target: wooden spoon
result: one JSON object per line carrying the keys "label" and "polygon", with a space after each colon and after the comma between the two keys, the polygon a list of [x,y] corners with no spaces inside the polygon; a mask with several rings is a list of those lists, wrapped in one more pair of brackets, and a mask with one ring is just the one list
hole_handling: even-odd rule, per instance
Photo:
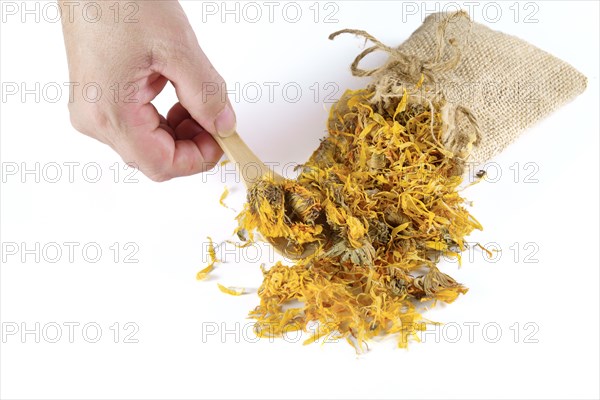
{"label": "wooden spoon", "polygon": [[252,151],[242,139],[237,132],[227,137],[213,136],[230,161],[234,163],[247,189],[250,189],[261,178],[266,175],[271,175],[276,182],[283,181],[283,177],[276,173],[273,169],[269,169]]}
{"label": "wooden spoon", "polygon": [[[237,133],[227,137],[213,136],[230,161],[234,163],[247,189],[250,189],[258,180],[264,176],[271,176],[277,183],[285,179],[273,170],[267,167],[252,151]],[[285,238],[267,238],[277,252],[289,259],[298,259],[307,257],[314,253],[319,246],[315,243],[305,245],[300,252]]]}

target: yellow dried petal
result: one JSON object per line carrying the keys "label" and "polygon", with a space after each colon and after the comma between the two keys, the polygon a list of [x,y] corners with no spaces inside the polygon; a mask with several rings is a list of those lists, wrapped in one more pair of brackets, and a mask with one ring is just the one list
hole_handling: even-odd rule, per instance
{"label": "yellow dried petal", "polygon": [[447,249],[447,245],[445,243],[432,241],[428,241],[426,242],[425,243],[426,247],[436,250],[442,251]]}
{"label": "yellow dried petal", "polygon": [[224,207],[228,208],[228,207],[224,202],[229,193],[227,186],[225,186],[224,190],[219,200],[219,203]]}
{"label": "yellow dried petal", "polygon": [[218,287],[221,292],[234,296],[239,296],[245,293],[245,289],[241,288],[238,288],[226,287],[218,283]]}
{"label": "yellow dried petal", "polygon": [[392,119],[395,119],[398,114],[405,111],[406,109],[408,98],[408,94],[406,90],[407,89],[404,89],[402,98],[401,99],[397,106]]}
{"label": "yellow dried petal", "polygon": [[216,263],[218,261],[216,256],[216,252],[213,239],[209,236],[207,238],[209,242],[208,245],[208,253],[212,264]]}
{"label": "yellow dried petal", "polygon": [[214,268],[214,264],[212,263],[197,273],[196,278],[197,280],[201,280],[205,279]]}

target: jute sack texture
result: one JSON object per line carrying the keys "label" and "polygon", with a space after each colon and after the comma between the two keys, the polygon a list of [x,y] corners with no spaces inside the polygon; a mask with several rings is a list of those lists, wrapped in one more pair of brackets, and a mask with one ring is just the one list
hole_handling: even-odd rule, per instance
{"label": "jute sack texture", "polygon": [[[406,89],[412,94],[410,100],[428,104],[441,113],[446,126],[442,136],[443,146],[462,161],[477,164],[485,162],[501,152],[523,131],[584,91],[587,83],[586,77],[567,63],[519,38],[493,30],[484,25],[471,21],[466,11],[448,14],[438,13],[428,16],[417,30],[397,48],[388,47],[366,32],[355,30],[342,30],[331,35],[330,40],[342,33],[352,33],[366,38],[375,44],[357,56],[351,67],[352,75],[373,77],[370,87],[375,93],[371,101],[375,105],[385,105],[401,97]],[[364,71],[358,64],[366,55],[379,50],[389,53],[389,60],[379,68]]]}

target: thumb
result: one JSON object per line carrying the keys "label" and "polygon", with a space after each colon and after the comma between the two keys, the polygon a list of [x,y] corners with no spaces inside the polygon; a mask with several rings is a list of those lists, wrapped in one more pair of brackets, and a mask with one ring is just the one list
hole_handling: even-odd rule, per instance
{"label": "thumb", "polygon": [[178,61],[166,66],[164,74],[174,85],[179,101],[190,114],[204,129],[212,134],[224,137],[232,135],[236,130],[236,117],[227,95],[226,85],[223,79],[215,69],[202,50],[198,47],[194,50],[180,58],[173,58]]}

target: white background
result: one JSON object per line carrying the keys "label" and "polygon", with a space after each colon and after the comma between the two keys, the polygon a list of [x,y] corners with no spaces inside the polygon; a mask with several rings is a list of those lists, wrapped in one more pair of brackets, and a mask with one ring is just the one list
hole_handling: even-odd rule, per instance
{"label": "white background", "polygon": [[[219,242],[231,237],[235,213],[217,204],[225,183],[233,191],[226,203],[239,211],[246,194],[233,175],[219,172],[154,184],[137,172],[134,183],[125,183],[125,169],[115,178],[113,164],[123,169],[123,162],[109,148],[74,131],[69,124],[66,87],[61,100],[53,104],[47,96],[8,97],[1,102],[1,157],[2,161],[1,222],[2,242],[32,247],[58,243],[63,249],[62,259],[52,264],[53,251],[36,262],[33,255],[5,254],[1,270],[1,318],[4,329],[47,327],[38,344],[34,335],[2,335],[0,394],[3,398],[151,398],[423,397],[427,398],[598,397],[598,179],[598,2],[497,3],[503,13],[497,22],[492,8],[486,18],[480,5],[471,16],[477,21],[518,36],[571,63],[589,78],[588,91],[531,129],[491,164],[490,175],[500,170],[499,180],[475,185],[464,192],[485,230],[471,235],[471,242],[496,243],[503,249],[497,262],[490,262],[478,251],[466,257],[461,269],[449,262],[441,267],[471,290],[451,305],[428,311],[425,317],[448,324],[445,330],[432,331],[407,350],[397,349],[392,339],[371,344],[371,352],[358,356],[345,342],[306,346],[294,338],[255,341],[245,316],[258,302],[256,291],[261,282],[260,262],[274,258],[261,246],[262,261],[253,254],[230,254],[207,281],[197,282],[194,274],[204,266],[207,234]],[[261,22],[235,21],[233,15],[221,24],[221,1],[217,15],[204,15],[200,1],[183,3],[204,50],[233,90],[237,83],[239,99],[233,98],[240,133],[263,160],[282,164],[305,161],[322,137],[329,105],[323,101],[333,82],[339,89],[363,87],[368,81],[350,77],[348,66],[364,43],[350,36],[330,42],[327,34],[342,28],[363,28],[389,45],[397,45],[419,26],[426,12],[419,1],[417,15],[407,15],[400,2],[337,2],[327,7],[321,2],[317,24],[311,2],[302,3],[299,23],[285,21],[280,3],[270,24],[265,3],[258,3],[264,14]],[[1,80],[31,87],[68,81],[60,24],[28,17],[24,24],[19,15],[6,17],[1,26]],[[250,293],[239,298],[219,293],[216,283],[246,287]],[[80,249],[89,242],[103,250],[99,262],[86,262]],[[280,89],[287,83],[299,84],[303,94],[295,104]],[[85,341],[96,334],[91,328],[85,338],[81,330],[85,323],[99,324],[103,334],[96,344]],[[155,103],[163,113],[176,101],[170,88]],[[137,325],[136,343],[124,343],[127,321]],[[137,246],[136,263],[123,262],[130,242]],[[21,174],[22,167],[33,168],[39,163],[42,177]],[[252,103],[255,92],[241,92],[254,86],[263,87],[262,100]],[[64,242],[79,242],[71,263]],[[264,82],[279,82],[271,102]],[[49,343],[55,334],[53,323],[63,326],[58,343]],[[62,179],[51,184],[56,171],[51,163],[61,164]],[[67,322],[79,323],[70,344]],[[93,178],[96,164],[103,174],[96,184],[85,181]],[[65,163],[76,162],[72,184]],[[325,23],[325,16],[334,11],[338,23]],[[373,66],[385,58],[378,54],[367,62]],[[119,323],[120,337],[114,343],[114,323]],[[525,17],[534,11],[537,22],[525,23]],[[115,263],[112,245],[121,247]],[[478,324],[470,338],[468,323]],[[16,165],[20,169],[14,176],[6,173]],[[314,83],[322,89],[315,100]],[[93,163],[85,176],[81,167]],[[223,327],[233,332],[221,337]],[[494,341],[499,326],[502,335]]]}

